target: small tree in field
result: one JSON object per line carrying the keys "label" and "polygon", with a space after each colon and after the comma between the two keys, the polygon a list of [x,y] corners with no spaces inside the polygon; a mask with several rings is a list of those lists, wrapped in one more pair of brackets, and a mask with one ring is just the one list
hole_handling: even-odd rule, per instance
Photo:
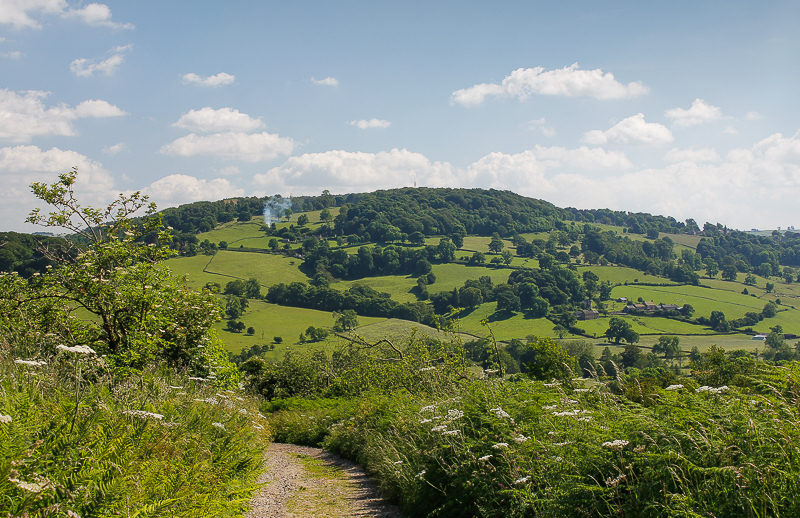
{"label": "small tree in field", "polygon": [[[88,345],[102,355],[116,372],[140,369],[149,363],[164,361],[174,366],[205,372],[214,364],[218,376],[231,367],[219,342],[209,335],[210,326],[220,318],[221,311],[214,295],[207,290],[194,292],[159,263],[174,253],[169,247],[171,237],[146,197],[139,192],[120,196],[104,208],[85,207],[79,203],[74,192],[77,170],[59,175],[58,181],[52,184],[35,183],[30,187],[38,198],[55,207],[47,216],[37,208],[29,215],[28,222],[72,231],[73,253],[56,255],[57,266],[27,282],[14,275],[0,275],[0,332],[28,353],[49,354],[57,344]],[[75,317],[76,309],[92,315],[91,319]],[[143,209],[145,213],[143,218],[134,219],[134,214]]]}

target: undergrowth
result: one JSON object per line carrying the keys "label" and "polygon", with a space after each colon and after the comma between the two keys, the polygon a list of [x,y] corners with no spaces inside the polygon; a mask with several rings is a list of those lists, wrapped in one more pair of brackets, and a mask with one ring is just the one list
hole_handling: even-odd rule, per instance
{"label": "undergrowth", "polygon": [[252,399],[245,400],[233,392],[213,388],[213,381],[181,377],[166,369],[147,369],[143,374],[114,381],[104,371],[102,359],[78,359],[67,353],[56,356],[43,366],[34,361],[12,361],[8,355],[0,356],[0,515],[12,517],[63,516],[87,518],[111,516],[154,517],[240,516],[255,487],[254,483],[268,439],[266,425]]}
{"label": "undergrowth", "polygon": [[410,516],[674,516],[755,517],[800,515],[800,429],[798,388],[800,365],[780,367],[761,365],[756,372],[735,379],[731,387],[702,387],[688,377],[669,387],[642,386],[636,378],[572,380],[572,384],[535,381],[522,378],[471,380],[436,394],[398,390],[388,393],[365,393],[353,400],[302,399],[266,404],[276,440],[317,445],[357,461],[375,475],[384,490]]}

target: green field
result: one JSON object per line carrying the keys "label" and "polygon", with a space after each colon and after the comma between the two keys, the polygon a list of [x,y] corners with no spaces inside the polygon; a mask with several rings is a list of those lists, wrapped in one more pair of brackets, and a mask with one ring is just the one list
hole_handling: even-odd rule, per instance
{"label": "green field", "polygon": [[[505,283],[513,270],[502,268],[497,269],[487,267],[473,266],[451,263],[433,265],[432,270],[436,277],[436,282],[428,287],[429,294],[450,290],[462,286],[466,280],[477,279],[482,276],[489,276],[495,284]],[[368,277],[351,281],[342,281],[331,284],[334,288],[345,290],[356,284],[363,284],[369,286],[378,291],[389,293],[394,299],[400,302],[410,302],[417,301],[416,297],[410,290],[416,286],[416,278],[409,275],[388,275],[386,276]]]}
{"label": "green field", "polygon": [[582,277],[583,271],[591,271],[597,275],[601,281],[607,281],[613,284],[638,283],[661,284],[676,284],[666,278],[650,275],[635,269],[622,266],[578,266],[578,274]]}
{"label": "green field", "polygon": [[[630,323],[633,329],[641,335],[648,334],[713,334],[714,331],[705,327],[681,321],[660,317],[637,316],[625,315],[612,315],[622,318]],[[589,334],[593,334],[596,336],[603,336],[609,325],[609,319],[612,317],[602,317],[597,319],[577,322],[576,326],[583,329]]]}
{"label": "green field", "polygon": [[400,342],[409,337],[413,334],[417,336],[425,336],[441,340],[450,340],[456,337],[466,340],[472,340],[472,336],[456,333],[440,331],[434,328],[415,322],[391,318],[378,321],[374,323],[362,325],[355,330],[356,334],[368,341],[373,342],[383,339],[395,340]]}
{"label": "green field", "polygon": [[[237,353],[243,349],[258,344],[272,343],[274,335],[283,337],[283,344],[276,344],[274,350],[269,353],[269,357],[276,359],[282,356],[287,347],[305,347],[313,345],[329,347],[339,343],[339,339],[331,336],[326,343],[312,344],[298,344],[299,335],[310,326],[331,328],[334,323],[333,313],[310,309],[289,307],[276,305],[256,300],[250,300],[248,309],[240,320],[247,326],[255,327],[255,334],[251,336],[241,333],[234,333],[223,330],[225,322],[218,322],[214,327],[230,352]],[[359,325],[368,325],[387,320],[382,318],[358,316]]]}
{"label": "green field", "polygon": [[490,302],[483,304],[467,314],[459,318],[455,328],[458,331],[480,337],[488,337],[489,331],[486,326],[481,325],[481,321],[486,319],[496,339],[505,341],[515,338],[524,339],[527,335],[546,336],[556,336],[553,330],[554,324],[546,318],[529,319],[519,312],[510,317],[499,320],[492,320],[492,316],[496,310],[496,302]]}
{"label": "green field", "polygon": [[214,256],[203,256],[183,257],[170,259],[166,263],[175,273],[180,275],[187,274],[189,285],[196,288],[201,287],[207,282],[216,282],[223,286],[236,278],[242,279],[255,278],[264,286],[268,286],[281,282],[307,281],[308,279],[298,268],[300,260],[279,255],[251,252],[220,251]]}

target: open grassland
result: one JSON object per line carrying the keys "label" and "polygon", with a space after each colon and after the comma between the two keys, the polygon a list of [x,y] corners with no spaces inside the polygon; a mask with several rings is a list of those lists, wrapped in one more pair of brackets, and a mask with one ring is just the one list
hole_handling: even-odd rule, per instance
{"label": "open grassland", "polygon": [[359,326],[355,331],[356,334],[368,341],[373,342],[383,339],[388,339],[394,341],[401,341],[409,339],[413,335],[418,337],[423,336],[441,340],[452,340],[458,338],[465,340],[472,340],[474,336],[457,333],[441,331],[431,327],[419,323],[399,319],[391,318],[372,323]]}
{"label": "open grassland", "polygon": [[166,260],[164,263],[176,276],[185,276],[187,284],[192,288],[197,289],[202,288],[207,282],[217,282],[224,286],[225,283],[232,279],[204,272],[203,269],[213,256],[201,255],[187,257],[177,257]]}
{"label": "open grassland", "polygon": [[578,273],[581,277],[584,271],[590,271],[596,274],[601,281],[607,281],[613,284],[637,283],[660,284],[675,284],[674,282],[666,278],[647,274],[639,270],[622,266],[578,266]]}
{"label": "open grassland", "polygon": [[[427,287],[430,294],[442,291],[449,291],[463,285],[466,280],[479,278],[483,276],[489,276],[495,284],[506,282],[512,270],[505,268],[493,268],[477,266],[467,266],[462,264],[449,263],[433,265],[432,269],[437,281]],[[368,277],[356,280],[336,282],[330,285],[335,288],[345,290],[356,284],[364,284],[378,291],[388,293],[396,300],[400,302],[410,302],[417,301],[416,297],[410,290],[416,286],[416,278],[409,275],[388,275],[382,276]]]}
{"label": "open grassland", "polygon": [[307,281],[308,277],[300,271],[298,267],[301,261],[295,258],[289,258],[281,255],[249,252],[243,252],[221,251],[216,254],[205,270],[210,273],[215,273],[226,276],[244,279],[255,278],[263,285],[268,286],[281,282]]}
{"label": "open grassland", "polygon": [[[614,315],[627,321],[637,333],[641,335],[648,334],[713,334],[714,331],[705,327],[677,320],[661,317],[655,317],[624,315],[625,316]],[[588,334],[602,337],[609,326],[609,319],[612,317],[602,317],[597,319],[576,322],[576,326],[585,330]]]}
{"label": "open grassland", "polygon": [[709,316],[711,311],[718,310],[723,312],[728,319],[739,318],[749,311],[761,312],[766,301],[738,293],[695,286],[682,285],[678,286],[655,287],[647,286],[617,286],[612,291],[612,298],[626,297],[630,301],[636,301],[639,297],[657,303],[691,304],[695,310],[695,316]]}
{"label": "open grassland", "polygon": [[677,245],[675,249],[679,249],[679,247],[684,247],[692,250],[696,250],[697,246],[702,238],[701,236],[685,234],[676,234],[660,232],[659,236],[661,239],[668,237]]}
{"label": "open grassland", "polygon": [[[227,350],[234,353],[258,344],[267,344],[272,343],[275,336],[283,337],[283,342],[275,345],[275,349],[267,355],[272,359],[279,359],[289,346],[303,347],[316,344],[298,344],[300,333],[304,333],[309,326],[331,328],[334,324],[334,317],[332,312],[319,311],[311,309],[288,307],[271,304],[256,300],[249,300],[249,307],[240,320],[248,327],[252,326],[255,330],[254,335],[249,336],[244,333],[235,333],[224,330],[226,324],[220,321],[214,326],[225,344]],[[358,320],[361,325],[373,324],[386,319],[380,318],[359,316]],[[334,336],[331,340],[338,340]]]}
{"label": "open grassland", "polygon": [[455,325],[455,330],[479,337],[485,337],[489,335],[489,329],[480,323],[484,320],[488,320],[488,324],[496,339],[506,341],[514,338],[523,339],[529,335],[555,337],[553,329],[554,324],[546,318],[526,318],[521,312],[507,318],[495,319],[496,302],[489,302],[481,305],[473,310],[461,315]]}
{"label": "open grassland", "polygon": [[238,245],[238,241],[247,238],[259,237],[264,236],[264,232],[260,229],[263,225],[263,217],[257,217],[248,222],[243,222],[235,221],[224,223],[210,231],[198,234],[197,237],[200,242],[206,239],[214,243],[218,243],[225,240],[229,246]]}
{"label": "open grassland", "polygon": [[[753,340],[751,335],[738,334],[689,336],[679,336],[679,345],[684,354],[688,354],[693,347],[697,347],[700,352],[703,352],[715,345],[729,351],[736,350],[745,350],[752,352],[759,350],[763,350],[765,346],[763,341]],[[609,343],[603,340],[593,342],[595,345],[595,353],[599,357],[604,347],[608,346],[612,353],[622,353],[625,347],[625,343],[617,344]],[[637,345],[647,348],[651,348],[658,341],[659,335],[642,335]],[[686,359],[684,363],[689,362]]]}
{"label": "open grassland", "polygon": [[[483,236],[466,236],[462,247],[459,249],[466,251],[478,251],[484,253],[489,253],[489,244],[491,241],[491,237]],[[510,240],[503,239],[504,249],[514,249],[513,244]],[[436,242],[438,245],[438,240]]]}

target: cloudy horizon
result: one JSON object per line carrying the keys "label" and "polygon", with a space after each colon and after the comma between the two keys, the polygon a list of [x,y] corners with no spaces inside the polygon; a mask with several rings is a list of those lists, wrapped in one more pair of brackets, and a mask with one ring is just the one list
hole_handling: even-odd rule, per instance
{"label": "cloudy horizon", "polygon": [[795,207],[800,191],[800,107],[796,101],[798,36],[792,26],[800,10],[795,2],[646,5],[623,1],[603,6],[587,1],[569,6],[510,3],[502,9],[459,3],[383,5],[360,1],[338,6],[319,2],[242,4],[238,10],[223,6],[112,2],[87,4],[64,0],[0,1],[0,173],[5,187],[0,195],[1,230],[42,231],[23,222],[36,203],[27,186],[34,181],[52,181],[58,173],[78,167],[81,199],[98,206],[121,192],[144,190],[161,208],[194,201],[249,196],[360,192],[411,185],[506,189],[564,207],[607,208],[707,221],[742,229],[800,226]]}

